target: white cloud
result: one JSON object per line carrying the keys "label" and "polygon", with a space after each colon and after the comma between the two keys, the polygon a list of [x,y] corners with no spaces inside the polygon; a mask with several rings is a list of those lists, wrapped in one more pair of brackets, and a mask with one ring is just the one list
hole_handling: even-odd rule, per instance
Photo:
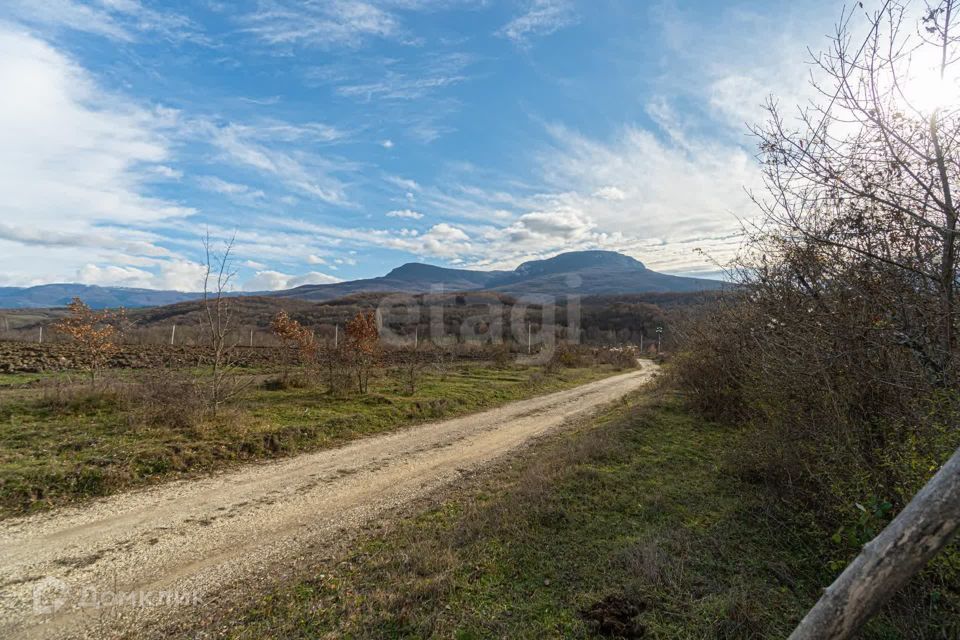
{"label": "white cloud", "polygon": [[163,263],[158,273],[130,266],[85,264],[77,270],[76,279],[79,283],[107,286],[115,286],[193,292],[201,291],[205,267],[201,264],[180,260],[176,260]]}
{"label": "white cloud", "polygon": [[556,210],[548,212],[533,212],[522,215],[515,223],[505,229],[514,243],[536,238],[563,242],[583,237],[591,231],[595,225],[590,219],[581,212],[571,207],[562,207]]}
{"label": "white cloud", "polygon": [[577,22],[577,17],[571,0],[530,0],[527,6],[526,12],[514,18],[497,31],[497,35],[507,38],[517,44],[524,45],[534,36],[546,36]]}
{"label": "white cloud", "polygon": [[183,176],[183,172],[181,171],[165,165],[156,165],[149,168],[151,172],[162,178],[172,180],[180,180]]}
{"label": "white cloud", "polygon": [[759,173],[750,153],[739,145],[701,136],[674,115],[666,102],[656,104],[658,131],[626,126],[604,141],[592,138],[559,125],[546,126],[551,142],[535,151],[532,160],[540,178],[506,191],[511,178],[494,173],[486,176],[496,189],[471,186],[461,181],[483,175],[472,169],[452,181],[450,193],[433,187],[420,187],[419,198],[429,210],[447,218],[472,221],[456,227],[458,237],[446,237],[444,228],[435,228],[419,237],[397,232],[370,240],[421,255],[463,260],[469,266],[509,268],[530,257],[545,257],[564,251],[599,248],[625,252],[647,262],[652,268],[676,272],[691,272],[705,269],[704,259],[693,250],[699,248],[720,261],[730,258],[740,242],[740,219],[754,215],[754,208],[743,188],[758,185]]}
{"label": "white cloud", "polygon": [[387,176],[386,181],[406,191],[411,192],[420,191],[422,186],[414,180],[397,176]]}
{"label": "white cloud", "polygon": [[240,17],[245,30],[268,44],[327,48],[344,46],[356,47],[372,39],[406,40],[409,44],[417,41],[407,34],[398,11],[425,11],[460,7],[483,6],[488,0],[325,0],[313,1],[279,0],[261,0],[257,11]]}
{"label": "white cloud", "polygon": [[742,4],[722,7],[707,19],[694,10],[669,1],[656,5],[651,14],[664,36],[666,54],[671,62],[671,71],[660,79],[658,90],[669,96],[690,95],[709,109],[709,115],[741,136],[746,124],[752,124],[763,117],[762,105],[771,94],[788,105],[806,103],[807,99],[815,97],[808,84],[811,71],[807,46],[816,51],[825,43],[824,34],[830,30],[837,10],[835,4],[821,0],[787,4],[783,10],[770,11]]}
{"label": "white cloud", "polygon": [[203,176],[198,179],[200,184],[203,188],[213,192],[239,199],[252,200],[258,200],[265,198],[265,193],[261,190],[252,188],[247,185],[226,181],[214,176]]}
{"label": "white cloud", "polygon": [[83,69],[41,40],[0,27],[0,86],[4,86],[6,97],[0,104],[0,165],[0,188],[5,195],[0,206],[9,220],[38,218],[63,223],[64,219],[88,221],[148,221],[188,215],[193,211],[156,198],[140,195],[149,179],[149,168],[169,159],[169,144],[164,134],[168,114],[148,111],[100,89]]}
{"label": "white cloud", "polygon": [[363,81],[359,82],[342,81],[338,75],[331,79],[337,83],[336,90],[340,95],[366,101],[379,100],[420,100],[427,96],[444,88],[459,84],[469,79],[466,70],[475,60],[474,56],[462,53],[450,53],[442,55],[430,54],[423,59],[411,62],[392,60],[377,60],[376,64],[345,70],[353,75],[362,74]]}
{"label": "white cloud", "polygon": [[383,242],[384,246],[407,251],[418,255],[448,258],[456,258],[473,253],[470,238],[464,230],[446,223],[438,223],[422,234],[400,233],[400,237],[390,236]]}
{"label": "white cloud", "polygon": [[402,210],[396,210],[390,211],[386,213],[386,217],[395,218],[404,218],[408,219],[419,220],[423,218],[423,214],[419,213],[419,212],[407,209]]}
{"label": "white cloud", "polygon": [[386,140],[381,141],[380,145],[384,148],[387,149],[392,149],[395,145],[393,141],[389,139],[384,139]]}
{"label": "white cloud", "polygon": [[[168,135],[177,115],[162,109],[146,109],[126,99],[103,90],[83,68],[44,41],[0,24],[0,81],[5,97],[0,102],[0,190],[0,219],[7,221],[0,230],[1,237],[30,249],[28,257],[62,278],[88,262],[103,260],[118,252],[157,257],[173,255],[158,245],[159,236],[134,229],[138,226],[164,223],[192,215],[195,210],[150,194],[151,185],[159,178],[175,178],[179,172],[168,165],[171,157]],[[14,249],[0,253],[0,270],[14,270],[23,267],[24,254]]]}
{"label": "white cloud", "polygon": [[86,264],[77,273],[77,279],[80,283],[89,284],[134,287],[145,287],[147,282],[152,281],[152,274],[147,271],[131,267],[110,266],[102,267],[92,264]]}
{"label": "white cloud", "polygon": [[313,265],[322,265],[327,264],[326,260],[318,255],[311,254],[307,256],[306,263]]}
{"label": "white cloud", "polygon": [[[260,128],[235,124],[220,126],[209,123],[199,123],[199,128],[205,131],[213,145],[220,150],[223,158],[238,165],[255,169],[259,172],[280,180],[288,188],[330,204],[350,205],[345,184],[333,174],[339,171],[352,170],[352,163],[336,162],[317,154],[296,148],[289,149],[277,144],[277,140],[284,141],[283,136],[274,136],[276,125]],[[288,135],[294,132],[303,132],[303,127],[292,127],[282,132]]]}
{"label": "white cloud", "polygon": [[340,279],[330,275],[318,272],[311,272],[300,275],[293,275],[271,270],[259,271],[243,284],[243,290],[248,291],[270,291],[287,289],[309,284],[329,284],[340,282]]}
{"label": "white cloud", "polygon": [[393,36],[399,29],[398,18],[369,2],[334,0],[330,2],[306,3],[271,0],[261,4],[260,10],[242,18],[242,23],[246,25],[246,30],[268,44],[294,44],[325,47],[346,45],[354,47],[370,37],[384,38]]}
{"label": "white cloud", "polygon": [[137,0],[100,0],[94,3],[85,3],[74,0],[7,0],[4,8],[20,20],[41,26],[87,32],[112,39],[129,42],[136,39],[138,33],[156,33],[168,39],[181,40],[189,39],[198,42],[205,42],[196,25],[185,16],[171,12],[150,9]]}
{"label": "white cloud", "polygon": [[593,196],[604,200],[613,201],[622,201],[626,199],[626,195],[620,188],[613,186],[605,186],[593,193]]}

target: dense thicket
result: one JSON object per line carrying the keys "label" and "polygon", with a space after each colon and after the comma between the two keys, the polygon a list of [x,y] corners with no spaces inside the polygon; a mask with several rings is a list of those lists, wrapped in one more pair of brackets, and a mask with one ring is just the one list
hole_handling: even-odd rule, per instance
{"label": "dense thicket", "polygon": [[[743,287],[709,308],[683,329],[684,350],[673,372],[695,407],[711,417],[745,429],[744,448],[736,463],[741,472],[781,488],[786,499],[812,515],[818,525],[835,534],[839,563],[873,537],[960,445],[960,355],[957,344],[958,228],[954,192],[960,176],[960,125],[956,97],[959,23],[955,1],[932,5],[890,3],[873,20],[865,41],[849,33],[845,17],[828,52],[816,58],[822,106],[799,109],[797,118],[788,117],[771,101],[768,122],[755,128],[767,189],[755,198],[763,215],[746,233],[747,242],[732,271]],[[935,580],[957,585],[960,563],[954,548],[931,569]]]}

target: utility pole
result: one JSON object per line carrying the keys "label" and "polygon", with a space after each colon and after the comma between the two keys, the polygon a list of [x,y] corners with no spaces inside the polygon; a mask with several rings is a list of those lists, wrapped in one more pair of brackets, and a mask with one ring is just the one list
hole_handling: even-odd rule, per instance
{"label": "utility pole", "polygon": [[170,344],[172,347],[175,343],[175,337],[177,325],[175,323],[172,328],[170,339]]}
{"label": "utility pole", "polygon": [[42,344],[43,342],[43,327],[41,324],[39,331],[39,344]]}
{"label": "utility pole", "polygon": [[532,355],[532,325],[528,323],[528,355]]}
{"label": "utility pole", "polygon": [[335,326],[335,338],[334,345],[335,349],[338,348],[339,334],[339,326],[337,323]]}
{"label": "utility pole", "polygon": [[644,336],[641,332],[640,339],[640,350],[641,354],[643,353],[644,345]]}
{"label": "utility pole", "polygon": [[253,339],[254,331],[255,330],[251,329],[249,335],[249,345],[251,349],[253,346]]}
{"label": "utility pole", "polygon": [[659,356],[661,349],[661,341],[663,330],[663,328],[658,326],[656,329],[657,337],[657,353]]}

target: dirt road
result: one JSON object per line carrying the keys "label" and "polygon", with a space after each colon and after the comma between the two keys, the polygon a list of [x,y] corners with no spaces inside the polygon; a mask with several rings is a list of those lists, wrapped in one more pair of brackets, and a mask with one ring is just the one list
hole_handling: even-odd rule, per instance
{"label": "dirt road", "polygon": [[0,637],[137,636],[137,631],[173,617],[191,615],[191,608],[214,602],[223,587],[268,577],[272,565],[319,549],[386,512],[424,496],[575,417],[591,411],[641,386],[656,369],[647,362],[642,369],[470,416],[415,427],[359,441],[340,448],[262,464],[200,480],[180,481],[108,498],[88,506],[0,522]]}

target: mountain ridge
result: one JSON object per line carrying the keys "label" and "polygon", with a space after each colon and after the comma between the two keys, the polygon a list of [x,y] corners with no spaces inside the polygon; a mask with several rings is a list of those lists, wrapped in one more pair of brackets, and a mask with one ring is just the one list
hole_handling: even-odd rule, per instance
{"label": "mountain ridge", "polygon": [[[286,290],[266,292],[239,292],[234,295],[325,301],[358,293],[419,293],[487,290],[510,295],[600,295],[657,292],[686,292],[716,290],[728,285],[721,281],[664,274],[649,270],[641,261],[617,252],[592,250],[561,253],[549,258],[524,262],[512,271],[459,269],[414,262],[398,266],[383,276],[328,284],[304,285]],[[62,283],[53,283],[31,287],[0,287],[0,308],[46,308],[64,306],[77,295],[94,308],[125,306],[129,308],[159,306],[198,299],[202,293]]]}

